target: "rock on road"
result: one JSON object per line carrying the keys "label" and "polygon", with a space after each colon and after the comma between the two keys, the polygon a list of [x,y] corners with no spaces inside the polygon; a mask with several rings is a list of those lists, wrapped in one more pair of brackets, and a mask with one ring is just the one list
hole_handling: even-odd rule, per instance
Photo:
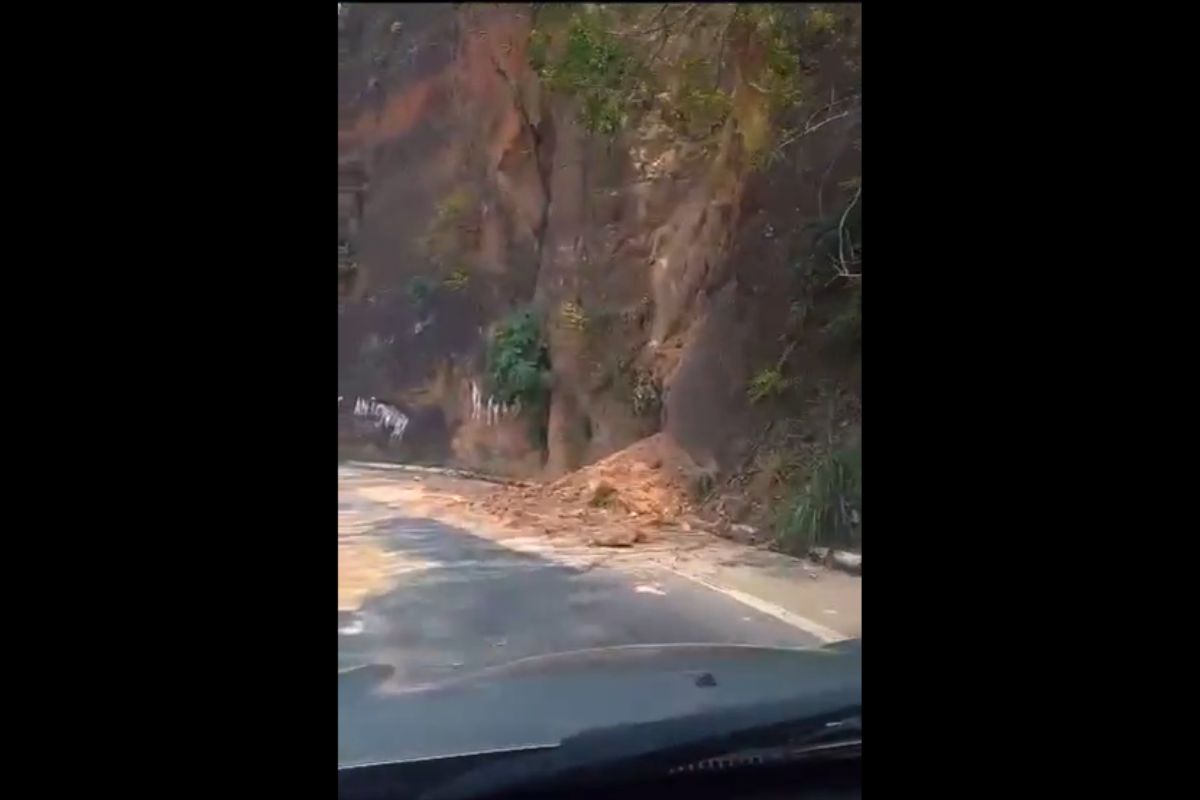
{"label": "rock on road", "polygon": [[[339,672],[373,664],[395,670],[389,682],[398,687],[421,686],[527,657],[612,645],[675,643],[725,643],[796,647],[821,645],[817,637],[654,564],[583,567],[505,547],[501,542],[369,500],[356,490],[363,477],[357,471],[339,467]],[[351,601],[343,601],[346,563],[372,559],[344,546],[354,540],[375,554],[380,582]]]}

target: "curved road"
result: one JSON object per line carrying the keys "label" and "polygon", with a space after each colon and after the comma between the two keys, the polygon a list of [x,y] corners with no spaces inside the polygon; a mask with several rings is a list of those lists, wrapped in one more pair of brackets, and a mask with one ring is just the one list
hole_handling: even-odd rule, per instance
{"label": "curved road", "polygon": [[375,663],[395,669],[392,684],[409,688],[531,656],[613,645],[669,643],[726,643],[783,646],[820,646],[815,636],[651,563],[637,569],[606,567],[584,569],[504,547],[501,543],[436,521],[407,515],[362,497],[355,490],[363,472],[339,468],[339,512],[340,520],[365,520],[359,530],[405,567],[390,590],[367,598],[355,611],[339,611],[339,672]]}

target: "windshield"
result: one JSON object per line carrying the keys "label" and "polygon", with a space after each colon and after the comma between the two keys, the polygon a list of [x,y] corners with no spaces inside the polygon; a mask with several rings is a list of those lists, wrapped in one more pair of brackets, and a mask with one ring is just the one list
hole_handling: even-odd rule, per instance
{"label": "windshield", "polygon": [[[854,4],[338,4],[338,579],[339,765],[556,744],[585,730],[788,702],[858,666],[845,649],[823,650],[819,663],[795,655],[861,635],[861,6]],[[590,696],[567,720],[556,702]]]}

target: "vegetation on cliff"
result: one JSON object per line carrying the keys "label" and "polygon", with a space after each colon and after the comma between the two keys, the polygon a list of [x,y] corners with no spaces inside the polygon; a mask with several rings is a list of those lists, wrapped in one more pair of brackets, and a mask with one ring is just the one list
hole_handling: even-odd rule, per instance
{"label": "vegetation on cliff", "polygon": [[[545,437],[578,439],[558,470],[571,470],[657,430],[668,432],[682,401],[717,409],[692,427],[720,444],[700,448],[722,468],[706,475],[706,501],[715,504],[753,484],[754,508],[731,513],[728,521],[770,528],[779,547],[798,553],[815,544],[861,544],[861,439],[858,395],[862,267],[860,8],[851,4],[536,4],[528,6],[463,5],[454,11],[458,40],[436,52],[458,54],[442,76],[424,68],[393,88],[397,120],[425,106],[440,110],[435,135],[399,137],[378,158],[373,193],[387,180],[430,189],[403,211],[378,212],[376,225],[406,228],[365,259],[359,284],[395,282],[363,292],[361,331],[394,324],[380,336],[392,354],[371,375],[430,368],[411,351],[419,348],[454,366],[456,383],[438,395],[450,432],[465,416],[451,407],[476,380],[500,403],[520,406],[536,430],[544,466],[551,461]],[[729,321],[708,350],[695,346],[720,297]],[[422,43],[388,32],[395,21],[379,17],[377,41],[395,42],[396,54]],[[687,353],[701,375],[681,390],[678,378]],[[339,277],[346,284],[359,265],[339,248]],[[486,452],[500,438],[484,431],[473,454]],[[395,377],[396,396],[420,377]]]}
{"label": "vegetation on cliff", "polygon": [[861,507],[862,490],[861,443],[855,442],[831,453],[815,464],[806,483],[794,488],[791,496],[778,506],[776,524],[777,542],[784,551],[802,554],[814,547],[843,547],[861,548],[862,534]]}
{"label": "vegetation on cliff", "polygon": [[499,402],[506,404],[518,402],[525,408],[543,405],[548,386],[550,364],[548,351],[542,336],[541,321],[534,311],[526,309],[513,312],[499,325],[490,339],[487,361],[490,390]]}

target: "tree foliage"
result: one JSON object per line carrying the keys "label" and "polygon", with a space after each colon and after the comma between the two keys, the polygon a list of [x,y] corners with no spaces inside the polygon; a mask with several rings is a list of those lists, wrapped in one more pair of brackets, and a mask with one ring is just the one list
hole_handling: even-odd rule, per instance
{"label": "tree foliage", "polygon": [[542,336],[541,321],[532,310],[516,311],[505,319],[493,334],[488,353],[488,374],[491,390],[500,402],[507,403],[518,401],[527,406],[537,405],[542,401],[547,390],[550,365],[547,347]]}
{"label": "tree foliage", "polygon": [[602,13],[583,11],[572,16],[567,28],[564,45],[556,58],[549,57],[551,38],[545,30],[535,30],[531,36],[529,59],[548,89],[577,96],[580,102],[580,122],[588,131],[608,135],[618,132],[626,120],[624,98],[635,64],[628,50],[605,24]]}

